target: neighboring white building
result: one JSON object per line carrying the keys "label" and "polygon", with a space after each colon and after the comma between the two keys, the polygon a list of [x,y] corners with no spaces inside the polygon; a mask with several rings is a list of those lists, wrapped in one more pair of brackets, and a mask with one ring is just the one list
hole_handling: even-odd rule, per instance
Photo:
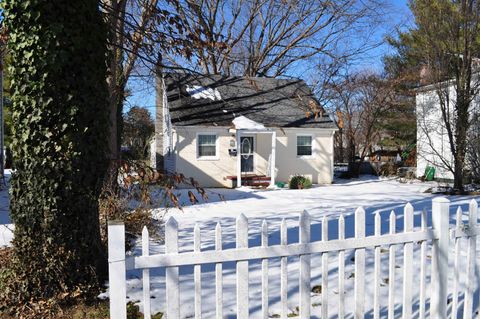
{"label": "neighboring white building", "polygon": [[267,78],[227,77],[170,73],[157,80],[157,103],[155,145],[155,160],[157,169],[173,172],[180,172],[188,177],[192,177],[204,187],[232,187],[238,180],[261,183],[273,185],[276,181],[287,182],[294,175],[303,175],[309,177],[313,183],[331,183],[333,179],[333,135],[337,128],[333,121],[323,111],[305,82],[297,79],[291,80]]}
{"label": "neighboring white building", "polygon": [[[427,166],[431,166],[435,167],[436,171],[435,177],[438,179],[453,180],[453,174],[449,168],[454,168],[454,158],[451,149],[448,135],[440,106],[440,100],[437,92],[439,85],[443,86],[441,90],[447,92],[446,83],[428,85],[417,89],[416,96],[417,136],[417,176],[419,177],[424,175]],[[455,99],[455,90],[453,85],[449,85],[448,89],[449,103],[450,109],[448,113],[452,122],[455,115],[454,111]],[[479,97],[476,97],[471,105],[471,117],[478,117],[479,111]],[[478,130],[477,125],[472,125],[471,130]],[[467,158],[466,169],[469,164]]]}

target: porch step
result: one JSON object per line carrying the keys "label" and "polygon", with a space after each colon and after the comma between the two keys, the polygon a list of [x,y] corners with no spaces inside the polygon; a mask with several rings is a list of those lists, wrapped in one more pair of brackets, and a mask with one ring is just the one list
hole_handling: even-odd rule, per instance
{"label": "porch step", "polygon": [[[241,177],[242,181],[270,181],[271,178],[264,175],[242,175]],[[226,179],[235,181],[237,180],[237,176],[226,176]]]}
{"label": "porch step", "polygon": [[[248,174],[241,176],[241,182],[243,186],[264,187],[270,186],[270,182],[271,178],[264,175]],[[235,187],[236,185],[237,180],[237,176],[226,176],[226,179],[231,180],[233,181],[232,186]]]}
{"label": "porch step", "polygon": [[[242,186],[257,187],[267,187],[271,184],[269,182],[261,181],[254,181],[250,180],[244,181],[242,179]],[[236,181],[233,181],[233,187],[237,186],[236,185]]]}
{"label": "porch step", "polygon": [[269,181],[259,180],[247,180],[241,183],[244,185],[253,186],[267,186],[271,183]]}
{"label": "porch step", "polygon": [[271,183],[263,182],[261,183],[254,183],[250,185],[251,184],[247,184],[245,185],[244,183],[244,186],[261,187],[265,187],[265,188],[269,186],[270,184]]}

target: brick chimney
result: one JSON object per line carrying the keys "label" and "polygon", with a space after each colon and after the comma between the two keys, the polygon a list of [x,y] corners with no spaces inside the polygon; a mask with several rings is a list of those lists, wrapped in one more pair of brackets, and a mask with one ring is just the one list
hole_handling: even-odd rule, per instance
{"label": "brick chimney", "polygon": [[155,155],[152,161],[152,166],[159,171],[164,171],[164,107],[164,86],[163,79],[161,71],[158,71],[156,77],[156,85],[155,83],[156,91],[155,119],[155,148]]}

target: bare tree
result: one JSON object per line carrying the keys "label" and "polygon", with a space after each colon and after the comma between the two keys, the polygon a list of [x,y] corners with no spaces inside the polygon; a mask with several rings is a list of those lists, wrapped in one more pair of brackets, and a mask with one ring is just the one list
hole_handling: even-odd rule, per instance
{"label": "bare tree", "polygon": [[[313,57],[326,56],[335,59],[348,58],[370,49],[373,43],[365,41],[373,31],[372,26],[377,23],[385,6],[381,0],[342,0],[336,1],[320,0],[314,1],[292,0],[208,0],[199,1],[186,0],[178,2],[175,8],[182,21],[186,21],[186,29],[200,46],[193,46],[193,68],[199,64],[203,72],[210,74],[261,76],[274,76],[285,75],[295,67],[299,61],[305,61]],[[356,33],[356,44],[348,40],[348,36]],[[178,65],[178,59],[174,55],[169,57],[170,62]]]}
{"label": "bare tree", "polygon": [[352,176],[358,176],[359,170],[359,166],[365,157],[372,149],[375,143],[379,141],[381,131],[379,126],[382,116],[391,109],[395,96],[395,84],[376,74],[372,73],[354,73],[356,74],[344,76],[343,80],[329,87],[332,93],[332,105],[335,109],[337,122],[342,130],[342,136],[336,139],[342,149],[346,144],[346,157],[349,163],[349,170]]}
{"label": "bare tree", "polygon": [[175,52],[175,54],[188,56],[188,45],[183,45],[190,40],[184,35],[181,21],[178,16],[163,8],[168,4],[157,0],[101,0],[102,7],[109,30],[109,37],[108,41],[109,53],[107,61],[109,70],[108,85],[109,90],[110,130],[109,144],[111,161],[119,159],[121,128],[123,105],[127,95],[126,88],[128,82],[135,70],[142,67],[147,67],[150,73],[154,72],[161,63],[162,52]]}

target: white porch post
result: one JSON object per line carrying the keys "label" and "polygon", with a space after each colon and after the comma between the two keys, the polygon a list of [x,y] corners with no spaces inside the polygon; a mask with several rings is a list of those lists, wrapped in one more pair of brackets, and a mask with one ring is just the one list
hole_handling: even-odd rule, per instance
{"label": "white porch post", "polygon": [[240,143],[241,139],[241,130],[236,129],[236,136],[237,156],[237,183],[236,187],[238,188],[241,187],[241,147]]}
{"label": "white porch post", "polygon": [[272,188],[276,187],[275,186],[275,167],[276,147],[276,131],[272,131],[272,135],[271,152],[271,157],[270,172],[271,178],[269,187]]}

